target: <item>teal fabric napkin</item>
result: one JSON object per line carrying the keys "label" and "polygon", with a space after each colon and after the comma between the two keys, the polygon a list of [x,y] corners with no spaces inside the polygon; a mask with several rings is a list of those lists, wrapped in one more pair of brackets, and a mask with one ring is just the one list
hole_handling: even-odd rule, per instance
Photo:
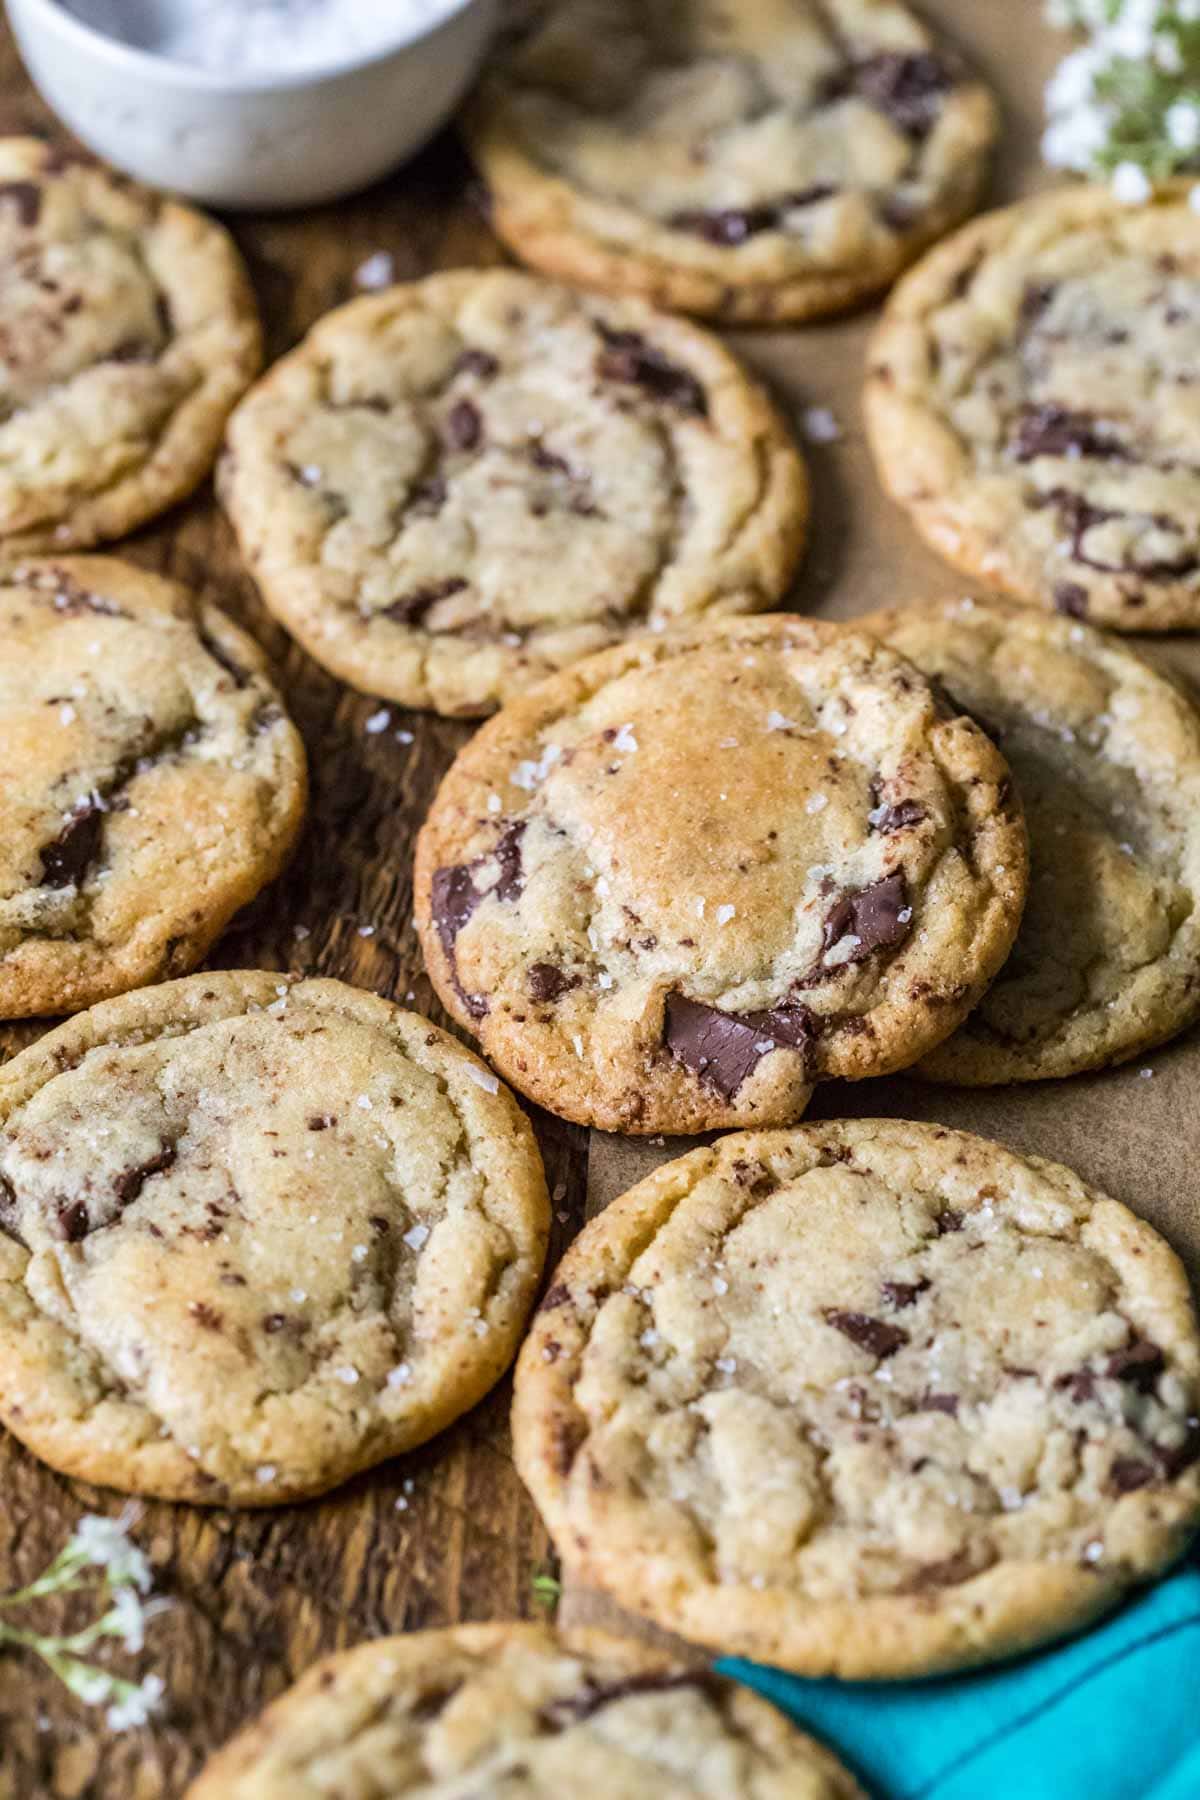
{"label": "teal fabric napkin", "polygon": [[738,1659],[724,1659],[716,1668],[756,1689],[837,1752],[876,1800],[1200,1800],[1200,1569],[1194,1559],[1088,1634],[1039,1654],[973,1674],[914,1682],[866,1684],[804,1679]]}

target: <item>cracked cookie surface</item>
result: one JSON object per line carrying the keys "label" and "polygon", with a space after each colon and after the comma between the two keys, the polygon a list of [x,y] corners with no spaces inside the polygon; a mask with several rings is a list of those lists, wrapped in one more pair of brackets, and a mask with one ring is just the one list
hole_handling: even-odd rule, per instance
{"label": "cracked cookie surface", "polygon": [[959,1024],[999,967],[1015,935],[1027,882],[1024,828],[1004,760],[976,724],[948,714],[917,669],[867,636],[843,627],[780,615],[722,622],[609,651],[545,683],[484,726],[451,767],[418,840],[413,904],[428,970],[441,999],[511,1082],[556,1113],[604,1128],[648,1133],[794,1121],[818,1076],[863,1077],[910,1064]]}
{"label": "cracked cookie surface", "polygon": [[0,290],[3,300],[0,340],[0,554],[13,555],[84,548],[122,536],[189,494],[211,469],[228,413],[261,365],[261,340],[254,297],[232,240],[220,226],[192,209],[145,190],[90,161],[65,154],[36,139],[3,138],[0,142]]}
{"label": "cracked cookie surface", "polygon": [[1173,1558],[1200,1516],[1200,1343],[1185,1274],[1176,1256],[1150,1226],[1061,1167],[940,1127],[874,1119],[728,1137],[657,1170],[585,1228],[558,1269],[519,1358],[513,1419],[516,1463],[572,1573],[691,1640],[804,1673],[859,1678],[917,1676],[1011,1654],[1085,1623]]}
{"label": "cracked cookie surface", "polygon": [[935,1079],[974,1084],[1060,1077],[1127,1059],[1180,1032],[1200,1015],[1200,715],[1187,697],[1126,647],[1077,622],[1004,602],[968,599],[874,615],[860,621],[931,676],[991,735],[1013,770],[1030,834],[1030,893],[1017,941],[1004,967],[968,1021],[924,1060],[921,1071]]}
{"label": "cracked cookie surface", "polygon": [[224,615],[181,586],[114,559],[81,557],[25,563],[0,581],[0,743],[5,777],[0,789],[0,1019],[72,1011],[150,981],[187,972],[198,963],[233,914],[280,872],[300,828],[306,797],[305,753],[256,644]]}
{"label": "cracked cookie surface", "polygon": [[991,96],[905,7],[892,0],[675,0],[649,7],[634,0],[571,0],[536,7],[504,57],[495,60],[464,118],[468,144],[487,184],[493,226],[520,258],[548,272],[609,291],[638,294],[672,309],[749,322],[805,318],[843,308],[884,286],[923,247],[967,215],[979,194],[997,125]]}
{"label": "cracked cookie surface", "polygon": [[514,1101],[474,1056],[423,1018],[338,982],[242,972],[199,975],[110,1001],[60,1027],[0,1069],[0,1419],[32,1452],[63,1473],[128,1491],[209,1504],[272,1505],[317,1493],[426,1440],[479,1400],[508,1366],[540,1275],[549,1225],[545,1183],[533,1134]]}
{"label": "cracked cookie surface", "polygon": [[1123,206],[1104,187],[1080,185],[1035,198],[975,221],[929,255],[894,292],[871,344],[865,402],[867,427],[882,480],[928,541],[949,561],[1017,598],[1121,630],[1165,630],[1200,626],[1200,465],[1194,448],[1200,429],[1200,219],[1181,195],[1164,194],[1144,206]]}
{"label": "cracked cookie surface", "polygon": [[808,1800],[863,1800],[860,1789],[832,1755],[750,1691],[625,1638],[594,1631],[555,1631],[543,1626],[501,1623],[420,1632],[370,1643],[320,1662],[220,1754],[188,1793],[195,1800],[391,1800],[410,1793],[437,1800],[473,1793],[527,1800],[555,1800],[569,1792],[621,1800]]}
{"label": "cracked cookie surface", "polygon": [[608,302],[508,270],[441,274],[358,300],[331,314],[255,388],[233,418],[219,484],[243,551],[271,609],[319,662],[365,692],[451,714],[481,714],[569,662],[635,634],[703,614],[760,611],[785,593],[807,529],[807,489],[803,463],[768,397],[712,335],[631,302]]}

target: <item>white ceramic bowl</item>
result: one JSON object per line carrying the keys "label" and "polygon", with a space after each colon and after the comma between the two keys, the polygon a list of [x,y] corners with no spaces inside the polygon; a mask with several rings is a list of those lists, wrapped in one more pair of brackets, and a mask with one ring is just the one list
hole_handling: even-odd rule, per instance
{"label": "white ceramic bowl", "polygon": [[495,20],[496,0],[449,0],[449,15],[375,53],[323,69],[234,78],[136,48],[85,25],[51,0],[7,0],[11,23],[28,71],[47,102],[86,145],[116,167],[145,182],[224,208],[279,209],[324,202],[361,189],[412,154],[450,115],[476,72]]}

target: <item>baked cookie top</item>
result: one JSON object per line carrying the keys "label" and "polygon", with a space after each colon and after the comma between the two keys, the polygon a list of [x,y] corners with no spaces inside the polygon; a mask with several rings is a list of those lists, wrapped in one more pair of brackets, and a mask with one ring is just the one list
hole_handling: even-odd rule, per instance
{"label": "baked cookie top", "polygon": [[93,557],[27,563],[0,583],[0,1018],[71,1011],[145,982],[192,969],[236,910],[279,872],[299,830],[306,797],[305,753],[253,640],[184,587],[114,559]]}
{"label": "baked cookie top", "polygon": [[294,1800],[300,1784],[311,1800],[332,1800],[352,1792],[364,1800],[388,1800],[411,1793],[435,1800],[472,1792],[524,1800],[575,1793],[617,1800],[851,1800],[863,1800],[858,1786],[829,1753],[750,1691],[628,1639],[593,1631],[556,1632],[543,1626],[503,1623],[421,1632],[371,1642],[322,1661],[215,1758],[189,1793],[188,1800]]}
{"label": "baked cookie top", "polygon": [[651,6],[639,0],[543,0],[493,65],[465,116],[468,142],[488,187],[494,228],[521,258],[545,271],[611,291],[639,294],[672,308],[749,322],[802,318],[839,309],[886,284],[917,251],[967,214],[979,191],[998,122],[991,97],[897,0],[675,0]]}
{"label": "baked cookie top", "polygon": [[1173,684],[1120,644],[1077,622],[1004,602],[965,599],[870,616],[861,622],[932,677],[992,736],[1012,768],[1030,826],[1030,896],[1013,953],[969,1020],[924,1060],[922,1071],[940,1080],[982,1084],[1063,1076],[1129,1058],[1177,1033],[1200,1015],[1200,714]]}
{"label": "baked cookie top", "polygon": [[658,1169],[584,1229],[559,1268],[519,1359],[513,1420],[517,1464],[571,1572],[692,1640],[811,1675],[866,1678],[922,1675],[1010,1654],[1084,1623],[1174,1556],[1200,1514],[1200,1340],[1184,1271],[1172,1250],[1148,1225],[1064,1168],[940,1127],[873,1119],[730,1137]]}
{"label": "baked cookie top", "polygon": [[1166,194],[1143,206],[1124,206],[1104,187],[1079,183],[975,220],[927,257],[891,297],[869,353],[865,416],[882,479],[930,543],[951,561],[1014,596],[1121,630],[1157,630],[1200,626],[1200,470],[1194,451],[1200,428],[1200,218],[1181,195]]}
{"label": "baked cookie top", "polygon": [[549,1223],[544,1178],[531,1130],[510,1096],[472,1054],[421,1017],[337,982],[248,973],[202,974],[106,1002],[55,1030],[0,1069],[0,1420],[39,1457],[61,1472],[123,1490],[194,1502],[261,1507],[310,1496],[427,1439],[476,1402],[508,1366],[541,1272]]}
{"label": "baked cookie top", "polygon": [[193,491],[212,466],[228,412],[260,366],[261,342],[254,297],[232,240],[219,225],[189,208],[138,187],[102,166],[25,137],[0,139],[0,279],[4,323],[0,343],[0,555],[84,548],[122,536]]}
{"label": "baked cookie top", "polygon": [[778,614],[678,632],[598,655],[509,706],[466,745],[444,781],[417,844],[414,905],[426,963],[441,1000],[511,1081],[554,1112],[607,1129],[651,1133],[794,1121],[816,1076],[865,1077],[909,1064],[955,1028],[1001,965],[1017,929],[1027,879],[1024,828],[1002,756],[972,721],[944,713],[918,670],[870,638],[847,628]]}
{"label": "baked cookie top", "polygon": [[807,529],[804,465],[764,391],[710,334],[632,302],[608,302],[504,269],[440,274],[353,302],[323,319],[300,348],[277,364],[236,411],[221,475],[222,495],[268,604],[318,661],[366,692],[455,715],[484,713],[555,669],[634,634],[707,613],[759,611],[784,594]]}

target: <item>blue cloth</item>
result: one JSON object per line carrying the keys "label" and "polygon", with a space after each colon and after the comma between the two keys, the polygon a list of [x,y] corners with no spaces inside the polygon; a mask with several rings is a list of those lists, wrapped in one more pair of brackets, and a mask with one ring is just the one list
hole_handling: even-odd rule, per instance
{"label": "blue cloth", "polygon": [[998,1667],[961,1676],[900,1683],[849,1683],[801,1678],[741,1660],[725,1658],[716,1668],[757,1689],[841,1756],[876,1800],[1200,1800],[1200,1569],[1193,1560],[1097,1628],[1060,1646]]}

